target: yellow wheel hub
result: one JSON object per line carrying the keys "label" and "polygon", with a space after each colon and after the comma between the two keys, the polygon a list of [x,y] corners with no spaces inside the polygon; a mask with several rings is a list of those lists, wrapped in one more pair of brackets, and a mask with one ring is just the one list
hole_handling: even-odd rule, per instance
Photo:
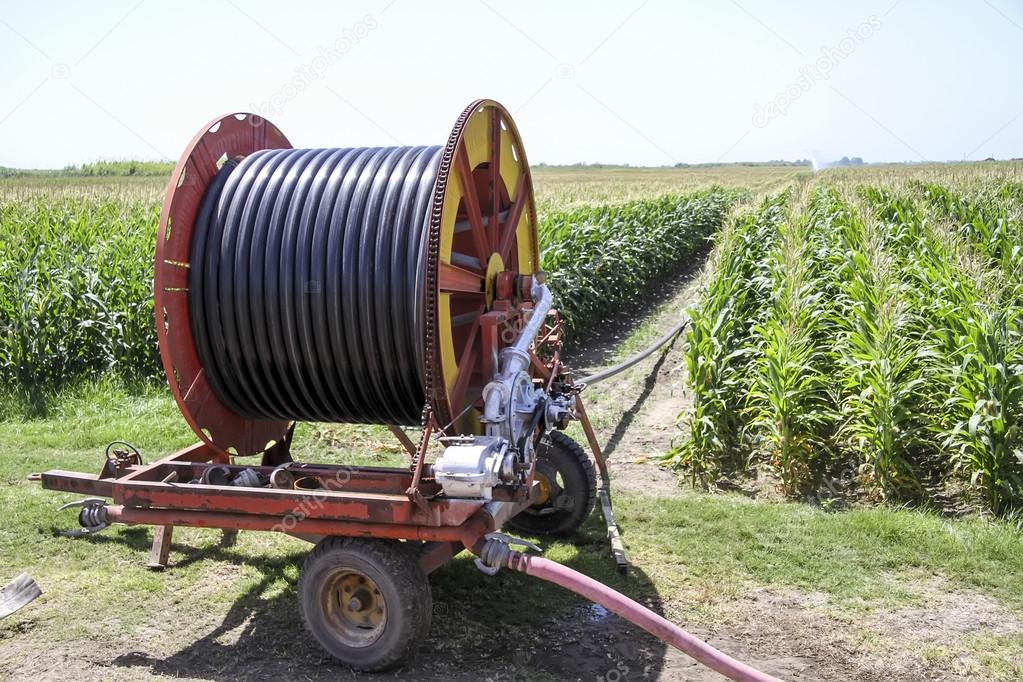
{"label": "yellow wheel hub", "polygon": [[499,253],[495,252],[491,256],[488,263],[485,278],[485,298],[487,310],[492,307],[495,296],[495,292],[497,275],[504,271],[504,262]]}
{"label": "yellow wheel hub", "polygon": [[326,606],[325,610],[327,618],[342,641],[349,646],[367,646],[377,640],[383,632],[387,617],[387,608],[379,587],[371,578],[354,569],[345,569],[340,571],[327,583]]}
{"label": "yellow wheel hub", "polygon": [[539,505],[541,504],[545,504],[550,500],[552,491],[551,484],[547,476],[541,473],[537,472],[535,476],[535,479],[539,486],[540,490],[540,499],[535,504]]}

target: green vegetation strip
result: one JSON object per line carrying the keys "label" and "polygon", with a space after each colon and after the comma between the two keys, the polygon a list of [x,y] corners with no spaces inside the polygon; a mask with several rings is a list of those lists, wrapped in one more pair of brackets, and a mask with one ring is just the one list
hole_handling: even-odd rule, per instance
{"label": "green vegetation strip", "polygon": [[701,303],[693,310],[687,360],[694,401],[686,416],[692,434],[670,457],[704,484],[760,464],[774,469],[788,495],[813,495],[827,504],[844,495],[949,506],[951,500],[978,504],[997,514],[1015,514],[1023,502],[1023,279],[1023,215],[1020,185],[992,183],[958,189],[912,181],[902,193],[872,186],[843,191],[825,183],[776,196],[729,227],[720,238],[715,270]]}
{"label": "green vegetation strip", "polygon": [[[45,414],[60,389],[110,375],[128,384],[163,383],[153,324],[151,283],[153,254],[160,207],[154,199],[142,197],[127,183],[123,197],[112,191],[61,196],[29,191],[8,194],[0,200],[0,414]],[[552,211],[539,224],[545,264],[569,330],[591,325],[640,297],[650,284],[686,265],[720,226],[736,191],[713,189],[684,195],[567,211]]]}

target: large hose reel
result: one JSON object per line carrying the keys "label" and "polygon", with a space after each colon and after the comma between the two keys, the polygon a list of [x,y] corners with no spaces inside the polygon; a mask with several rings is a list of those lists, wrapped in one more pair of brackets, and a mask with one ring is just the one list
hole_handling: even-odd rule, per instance
{"label": "large hose reel", "polygon": [[196,135],[177,164],[164,202],[156,251],[154,298],[161,357],[173,395],[188,423],[202,440],[223,453],[257,455],[284,439],[294,420],[418,425],[425,403],[438,424],[453,423],[456,433],[483,434],[483,392],[501,369],[498,351],[521,340],[520,330],[532,306],[539,260],[532,182],[521,139],[507,110],[492,100],[478,100],[463,110],[443,147],[295,149],[274,125],[253,114],[233,114],[214,120]]}

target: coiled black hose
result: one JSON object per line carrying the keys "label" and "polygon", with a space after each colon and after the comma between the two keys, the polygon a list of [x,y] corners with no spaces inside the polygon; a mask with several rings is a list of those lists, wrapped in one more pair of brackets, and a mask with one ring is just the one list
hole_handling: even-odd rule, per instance
{"label": "coiled black hose", "polygon": [[418,424],[424,399],[424,287],[430,207],[441,151],[440,147],[261,150],[239,161],[226,161],[208,188],[195,223],[190,259],[189,300],[192,329],[202,366],[218,399],[243,417],[309,421]]}

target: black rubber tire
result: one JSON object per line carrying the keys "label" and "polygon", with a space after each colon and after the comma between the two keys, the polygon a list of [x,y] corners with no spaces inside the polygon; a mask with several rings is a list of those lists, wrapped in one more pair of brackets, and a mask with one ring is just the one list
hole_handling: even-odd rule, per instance
{"label": "black rubber tire", "polygon": [[[414,554],[403,542],[384,540],[337,537],[327,537],[319,542],[304,562],[298,582],[299,614],[308,631],[330,655],[357,670],[369,672],[384,670],[410,658],[428,635],[432,614],[432,596],[429,583]],[[378,587],[386,607],[386,618],[382,632],[376,640],[364,646],[351,646],[342,639],[328,621],[323,600],[323,592],[331,578],[344,570],[354,570],[372,579]]]}
{"label": "black rubber tire", "polygon": [[596,488],[593,463],[579,444],[561,431],[552,431],[541,443],[537,451],[538,467],[545,463],[553,467],[561,477],[564,491],[554,500],[528,508],[509,521],[509,527],[533,535],[564,537],[575,533],[588,517],[594,505]]}

